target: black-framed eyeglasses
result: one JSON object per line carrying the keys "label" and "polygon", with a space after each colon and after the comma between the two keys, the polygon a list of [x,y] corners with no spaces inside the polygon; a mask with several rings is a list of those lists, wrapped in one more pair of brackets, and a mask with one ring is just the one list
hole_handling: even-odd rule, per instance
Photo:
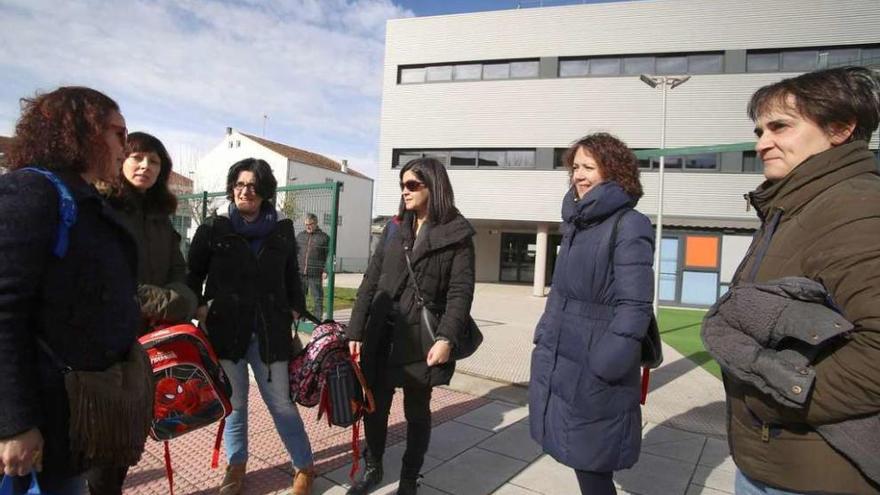
{"label": "black-framed eyeglasses", "polygon": [[417,192],[425,187],[425,183],[415,180],[409,180],[404,182],[400,182],[401,191],[406,190],[413,192]]}
{"label": "black-framed eyeglasses", "polygon": [[250,193],[256,193],[256,183],[250,183],[236,182],[233,187],[236,192],[240,192],[246,190]]}

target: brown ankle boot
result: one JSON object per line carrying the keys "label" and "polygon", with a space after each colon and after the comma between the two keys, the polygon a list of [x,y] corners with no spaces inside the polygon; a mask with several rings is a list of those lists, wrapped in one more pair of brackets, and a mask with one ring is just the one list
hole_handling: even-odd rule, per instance
{"label": "brown ankle boot", "polygon": [[313,482],[316,475],[314,465],[307,468],[298,470],[294,476],[292,491],[292,495],[311,495]]}
{"label": "brown ankle boot", "polygon": [[227,466],[225,475],[221,483],[219,490],[219,495],[239,495],[241,492],[243,487],[246,470],[246,464],[235,464]]}

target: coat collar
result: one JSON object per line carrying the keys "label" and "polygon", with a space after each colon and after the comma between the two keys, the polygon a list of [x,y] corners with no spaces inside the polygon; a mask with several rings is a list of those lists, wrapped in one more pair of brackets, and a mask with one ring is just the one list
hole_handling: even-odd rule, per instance
{"label": "coat collar", "polygon": [[[415,263],[432,251],[438,250],[451,245],[461,242],[475,234],[475,230],[471,225],[463,216],[459,214],[449,221],[441,224],[432,224],[424,241],[419,243],[412,253],[412,262]],[[413,217],[409,216],[402,221],[400,226],[402,229],[411,228],[412,220]]]}
{"label": "coat collar", "polygon": [[822,192],[843,181],[862,174],[878,174],[877,166],[865,141],[857,140],[825,151],[809,158],[795,168],[783,178],[777,181],[765,181],[754,191],[749,194],[750,200],[762,218],[766,217],[771,210],[780,208],[788,214],[794,213]]}
{"label": "coat collar", "polygon": [[577,199],[574,187],[570,188],[563,199],[562,208],[562,218],[566,228],[582,228],[601,221],[622,208],[635,206],[639,200],[629,195],[619,184],[613,181],[606,181],[594,186],[583,198]]}

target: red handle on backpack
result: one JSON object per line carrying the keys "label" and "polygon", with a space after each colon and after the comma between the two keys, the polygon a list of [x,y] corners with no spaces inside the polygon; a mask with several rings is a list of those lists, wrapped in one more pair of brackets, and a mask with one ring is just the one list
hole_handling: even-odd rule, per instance
{"label": "red handle on backpack", "polygon": [[368,386],[360,368],[358,360],[359,356],[359,352],[356,352],[351,355],[352,365],[358,380],[363,390],[367,404],[365,409],[366,413],[373,413],[375,410],[375,403],[373,394]]}

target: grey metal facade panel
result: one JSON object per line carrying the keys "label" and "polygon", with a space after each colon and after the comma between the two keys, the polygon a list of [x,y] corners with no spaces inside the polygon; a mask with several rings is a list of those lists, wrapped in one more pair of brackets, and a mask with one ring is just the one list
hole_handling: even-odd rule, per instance
{"label": "grey metal facade panel", "polygon": [[[775,48],[876,42],[880,13],[876,0],[778,0],[771,2],[760,0],[648,0],[641,1],[511,10],[394,20],[387,22],[387,40],[386,61],[395,64],[411,64],[522,57],[598,55],[602,54],[655,53],[682,51]],[[846,39],[841,39],[841,26],[846,26]],[[804,33],[811,33],[805,40]]]}

